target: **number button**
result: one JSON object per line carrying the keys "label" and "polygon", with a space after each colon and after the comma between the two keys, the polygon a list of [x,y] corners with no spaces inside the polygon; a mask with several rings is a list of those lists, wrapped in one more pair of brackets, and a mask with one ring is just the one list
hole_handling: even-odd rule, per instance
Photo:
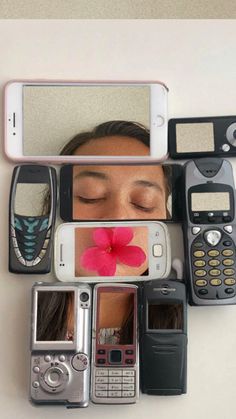
{"label": "number button", "polygon": [[218,269],[211,269],[209,272],[210,276],[217,276],[221,274],[221,271]]}
{"label": "number button", "polygon": [[236,281],[234,278],[226,278],[224,281],[225,284],[228,285],[235,285]]}
{"label": "number button", "polygon": [[217,286],[221,285],[222,281],[218,278],[215,278],[210,280],[210,284],[213,286]]}
{"label": "number button", "polygon": [[212,257],[217,257],[220,253],[218,250],[214,249],[208,251],[208,255]]}
{"label": "number button", "polygon": [[197,250],[199,251],[196,251],[192,254],[197,258],[199,258],[204,256],[205,254],[205,252],[201,250]]}
{"label": "number button", "polygon": [[232,266],[234,264],[234,260],[232,259],[224,259],[222,263],[224,264],[222,265],[228,266]]}
{"label": "number button", "polygon": [[202,286],[206,286],[207,285],[207,281],[203,279],[198,279],[200,280],[196,280],[195,283],[196,285],[202,287]]}
{"label": "number button", "polygon": [[226,268],[228,269],[224,269],[223,273],[227,276],[231,276],[234,275],[235,271],[235,270],[231,268]]}
{"label": "number button", "polygon": [[228,256],[226,257],[231,256],[232,256],[234,252],[232,252],[234,251],[230,249],[226,249],[222,251],[222,255],[224,256]]}
{"label": "number button", "polygon": [[194,262],[194,266],[199,267],[203,267],[207,264],[206,263],[204,260],[197,260]]}
{"label": "number button", "polygon": [[220,263],[220,261],[216,259],[211,259],[213,260],[209,260],[208,264],[213,267],[215,267],[219,265]]}
{"label": "number button", "polygon": [[195,276],[200,277],[204,277],[205,276],[207,272],[203,269],[199,270],[197,270],[194,272]]}

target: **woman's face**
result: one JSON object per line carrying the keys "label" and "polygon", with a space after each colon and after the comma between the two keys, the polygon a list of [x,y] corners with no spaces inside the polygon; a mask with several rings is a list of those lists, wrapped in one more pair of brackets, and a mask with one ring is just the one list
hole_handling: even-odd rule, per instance
{"label": "woman's face", "polygon": [[[73,171],[73,219],[115,220],[132,219],[167,219],[166,202],[166,181],[162,167],[157,165],[147,166],[142,165],[130,166],[125,165],[93,166],[74,166]],[[134,155],[149,154],[149,148],[135,138],[114,136],[116,137],[106,137],[89,141],[77,149],[75,154],[82,155]]]}

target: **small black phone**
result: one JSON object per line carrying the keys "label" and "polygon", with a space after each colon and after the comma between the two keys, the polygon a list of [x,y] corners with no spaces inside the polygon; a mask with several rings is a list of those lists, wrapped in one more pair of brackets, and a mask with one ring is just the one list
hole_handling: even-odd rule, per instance
{"label": "small black phone", "polygon": [[140,290],[140,370],[141,388],[142,392],[150,395],[178,395],[186,393],[187,361],[187,302],[185,285],[179,281],[171,280],[154,280],[145,283]]}
{"label": "small black phone", "polygon": [[235,209],[235,189],[232,166],[228,161],[218,158],[203,158],[193,161],[188,161],[184,166],[183,195],[183,201],[184,219],[183,226],[187,282],[189,294],[189,301],[191,305],[209,305],[236,304],[236,261],[235,254],[236,232]]}
{"label": "small black phone", "polygon": [[81,221],[96,221],[100,220],[115,221],[124,219],[135,220],[137,219],[142,220],[148,219],[152,220],[180,222],[182,213],[181,206],[179,202],[179,184],[182,173],[182,166],[178,164],[161,164],[135,164],[91,165],[65,165],[61,167],[60,174],[60,216],[64,222]]}
{"label": "small black phone", "polygon": [[192,158],[221,156],[223,157],[236,155],[236,115],[232,116],[203,117],[187,118],[174,118],[169,120],[168,127],[168,146],[170,157],[174,159],[187,159]]}
{"label": "small black phone", "polygon": [[52,240],[55,221],[56,209],[56,198],[57,194],[56,187],[56,172],[54,168],[40,165],[21,165],[15,167],[13,172],[10,192],[9,213],[9,271],[14,273],[37,274],[42,274],[50,272],[51,266]]}

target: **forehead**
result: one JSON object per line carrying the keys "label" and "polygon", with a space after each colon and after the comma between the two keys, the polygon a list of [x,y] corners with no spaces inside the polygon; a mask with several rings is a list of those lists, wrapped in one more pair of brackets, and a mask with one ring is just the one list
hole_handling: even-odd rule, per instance
{"label": "forehead", "polygon": [[149,147],[143,143],[139,140],[135,138],[124,136],[114,135],[116,136],[110,136],[93,139],[89,140],[85,143],[80,146],[75,150],[74,155],[92,155],[109,156],[107,155],[116,156],[129,155],[131,156],[150,155]]}
{"label": "forehead", "polygon": [[114,184],[123,184],[124,186],[128,184],[139,180],[143,180],[158,183],[164,186],[165,180],[164,172],[161,165],[116,165],[92,166],[94,165],[81,166],[75,165],[73,168],[73,178],[82,179],[88,178],[92,178],[100,180],[108,183],[111,182]]}

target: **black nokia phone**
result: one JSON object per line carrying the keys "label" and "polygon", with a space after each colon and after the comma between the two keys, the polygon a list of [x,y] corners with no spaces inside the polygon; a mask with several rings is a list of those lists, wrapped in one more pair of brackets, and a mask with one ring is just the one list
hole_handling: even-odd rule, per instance
{"label": "black nokia phone", "polygon": [[23,165],[15,167],[13,172],[11,186],[9,208],[9,271],[15,273],[38,274],[50,273],[51,265],[52,240],[55,220],[56,208],[56,172],[54,168],[40,165]]}
{"label": "black nokia phone", "polygon": [[140,291],[140,372],[141,388],[142,392],[151,395],[179,395],[186,392],[187,362],[187,305],[185,285],[179,281],[171,280],[166,281],[160,280],[154,280],[144,284]]}
{"label": "black nokia phone", "polygon": [[220,116],[218,117],[179,118],[169,120],[168,127],[168,148],[171,159],[184,159],[204,157],[225,156],[236,156],[236,116]]}
{"label": "black nokia phone", "polygon": [[188,292],[190,305],[205,305],[236,304],[236,269],[235,248],[236,234],[235,211],[235,190],[232,166],[228,161],[218,158],[204,158],[198,160],[186,162],[184,169],[184,199],[183,197],[185,216],[183,225]]}

